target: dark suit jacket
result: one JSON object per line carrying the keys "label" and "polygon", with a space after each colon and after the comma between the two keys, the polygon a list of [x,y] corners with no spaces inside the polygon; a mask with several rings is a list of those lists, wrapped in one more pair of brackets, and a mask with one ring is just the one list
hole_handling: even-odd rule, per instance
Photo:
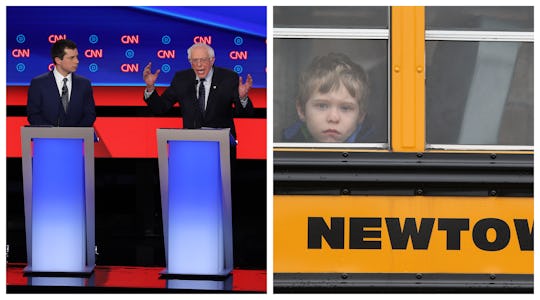
{"label": "dark suit jacket", "polygon": [[64,110],[60,99],[61,97],[52,71],[33,78],[28,90],[27,109],[28,122],[32,125],[44,125],[68,127],[91,127],[96,119],[95,104],[90,80],[72,73],[72,89],[67,114]]}
{"label": "dark suit jacket", "polygon": [[212,81],[204,116],[202,115],[197,102],[196,89],[197,82],[195,72],[191,69],[177,72],[174,77],[170,85],[161,96],[155,90],[149,98],[145,100],[152,111],[157,114],[163,113],[170,109],[177,101],[180,105],[183,119],[183,128],[191,129],[195,129],[203,127],[222,128],[231,128],[231,134],[236,138],[236,134],[233,117],[243,115],[249,115],[253,113],[253,105],[249,99],[245,108],[241,105],[238,92],[239,77],[235,72],[214,66]]}

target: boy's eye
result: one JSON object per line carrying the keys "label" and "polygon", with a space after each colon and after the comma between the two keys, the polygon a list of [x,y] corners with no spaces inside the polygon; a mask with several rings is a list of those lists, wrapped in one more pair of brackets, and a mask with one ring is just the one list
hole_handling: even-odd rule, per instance
{"label": "boy's eye", "polygon": [[328,104],[324,103],[316,103],[315,106],[320,109],[326,109],[328,108]]}
{"label": "boy's eye", "polygon": [[345,112],[349,112],[354,110],[354,107],[351,105],[343,105],[339,107],[341,108],[340,109]]}

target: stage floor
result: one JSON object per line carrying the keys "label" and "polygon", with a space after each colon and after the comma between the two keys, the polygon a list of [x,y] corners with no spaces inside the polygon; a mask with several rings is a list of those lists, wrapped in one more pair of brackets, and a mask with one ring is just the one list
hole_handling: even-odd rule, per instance
{"label": "stage floor", "polygon": [[26,264],[18,263],[8,263],[6,267],[6,293],[13,293],[134,293],[266,293],[266,282],[267,276],[265,270],[250,270],[234,269],[231,275],[224,280],[196,280],[160,279],[160,274],[165,267],[112,266],[96,266],[91,276],[87,278],[75,277],[30,277],[24,275],[23,270]]}

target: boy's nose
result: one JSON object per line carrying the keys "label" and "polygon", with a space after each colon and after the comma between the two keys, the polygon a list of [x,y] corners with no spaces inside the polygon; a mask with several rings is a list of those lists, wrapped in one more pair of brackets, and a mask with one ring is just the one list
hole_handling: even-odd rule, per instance
{"label": "boy's nose", "polygon": [[330,108],[328,112],[328,114],[327,118],[328,122],[338,122],[340,118],[340,116],[338,110],[335,108]]}

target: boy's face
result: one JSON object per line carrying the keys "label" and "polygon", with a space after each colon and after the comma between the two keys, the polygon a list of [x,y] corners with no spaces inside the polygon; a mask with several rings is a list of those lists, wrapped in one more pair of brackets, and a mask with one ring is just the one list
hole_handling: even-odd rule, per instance
{"label": "boy's face", "polygon": [[362,122],[359,105],[356,99],[352,97],[344,86],[340,85],[339,89],[323,94],[316,92],[309,98],[305,105],[305,110],[301,107],[297,106],[297,111],[301,120],[305,122],[310,133],[316,142],[331,142],[336,143],[345,142],[348,137],[354,132],[361,120]]}

